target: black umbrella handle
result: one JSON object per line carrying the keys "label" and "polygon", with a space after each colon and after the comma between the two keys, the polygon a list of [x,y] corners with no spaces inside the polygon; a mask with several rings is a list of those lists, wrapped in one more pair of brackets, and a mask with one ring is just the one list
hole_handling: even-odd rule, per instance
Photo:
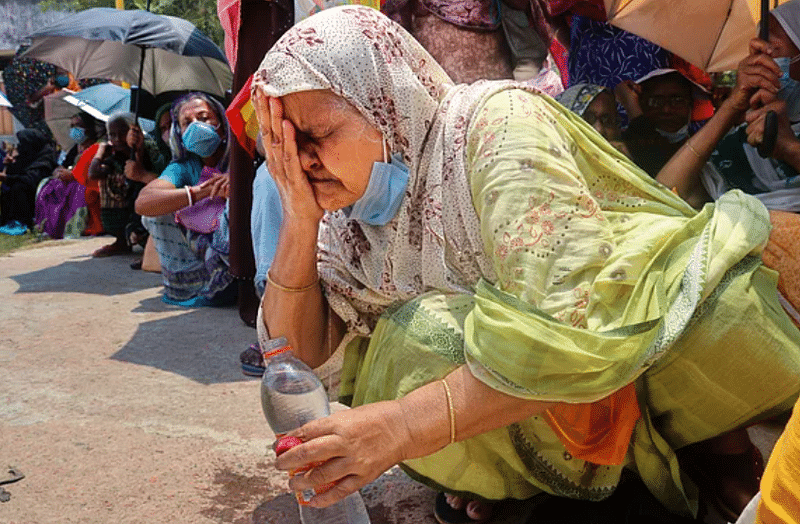
{"label": "black umbrella handle", "polygon": [[[765,117],[764,130],[762,140],[756,149],[762,158],[770,157],[773,153],[777,142],[778,122],[777,114],[773,111],[769,111]],[[769,0],[761,0],[761,13],[759,24],[759,38],[765,41],[769,41]]]}
{"label": "black umbrella handle", "polygon": [[756,149],[762,158],[767,158],[772,156],[777,142],[778,122],[778,117],[775,111],[768,111],[765,116],[763,137],[761,142]]}

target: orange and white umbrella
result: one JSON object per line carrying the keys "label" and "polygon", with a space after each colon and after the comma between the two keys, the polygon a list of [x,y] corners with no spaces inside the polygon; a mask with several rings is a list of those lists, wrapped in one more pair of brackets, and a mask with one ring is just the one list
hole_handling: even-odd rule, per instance
{"label": "orange and white umbrella", "polygon": [[[761,10],[761,0],[604,0],[609,23],[646,39],[670,51],[707,72],[719,72],[736,69],[740,61],[747,56],[750,39],[757,36]],[[785,3],[789,0],[770,0],[772,6]]]}

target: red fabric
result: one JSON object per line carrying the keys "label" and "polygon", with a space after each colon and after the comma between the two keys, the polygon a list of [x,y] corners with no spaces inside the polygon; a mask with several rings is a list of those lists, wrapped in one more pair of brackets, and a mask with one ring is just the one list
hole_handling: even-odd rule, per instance
{"label": "red fabric", "polygon": [[83,233],[87,235],[99,235],[103,233],[100,206],[100,198],[98,181],[88,179],[88,172],[89,166],[99,147],[99,144],[94,144],[83,152],[79,157],[73,169],[73,175],[78,182],[86,187],[85,199],[88,210],[87,224]]}
{"label": "red fabric", "polygon": [[238,47],[238,37],[240,24],[241,0],[218,0],[217,5],[217,11],[220,22],[224,32],[224,43],[225,51],[231,70],[235,70]]}
{"label": "red fabric", "polygon": [[551,40],[550,52],[559,70],[563,87],[569,86],[568,50],[555,38]]}
{"label": "red fabric", "polygon": [[257,130],[254,126],[254,119],[250,118],[253,108],[250,98],[250,91],[253,76],[251,75],[240,91],[236,95],[225,112],[232,132],[241,146],[244,148],[251,157],[255,157],[256,151],[256,144]]}
{"label": "red fabric", "polygon": [[[670,59],[670,65],[690,80],[702,86],[710,92],[713,86],[712,80],[706,72],[683,59],[677,55],[671,54]],[[714,113],[714,107],[709,97],[704,99],[696,99],[694,105],[691,117],[692,121],[701,121],[709,119]]]}
{"label": "red fabric", "polygon": [[546,0],[547,9],[550,16],[556,16],[564,14],[575,14],[591,18],[600,21],[607,21],[606,10],[603,0]]}
{"label": "red fabric", "polygon": [[631,383],[605,398],[590,404],[558,404],[544,413],[547,422],[572,456],[595,464],[608,465],[618,465],[622,463],[626,455],[633,430],[641,414],[636,396],[635,384]]}

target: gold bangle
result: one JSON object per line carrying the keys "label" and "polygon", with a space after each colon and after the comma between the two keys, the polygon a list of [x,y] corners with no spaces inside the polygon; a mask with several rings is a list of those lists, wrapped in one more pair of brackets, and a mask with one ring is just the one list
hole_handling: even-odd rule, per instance
{"label": "gold bangle", "polygon": [[698,159],[702,160],[703,158],[695,149],[688,140],[686,143],[686,145],[689,149]]}
{"label": "gold bangle", "polygon": [[273,287],[281,291],[294,293],[298,293],[307,291],[313,288],[319,284],[319,277],[312,283],[304,287],[294,288],[283,286],[275,282],[267,272],[267,282]]}
{"label": "gold bangle", "polygon": [[444,387],[447,399],[448,408],[449,412],[450,430],[450,444],[454,443],[456,439],[455,414],[454,409],[451,393],[449,386],[445,379],[440,380]]}

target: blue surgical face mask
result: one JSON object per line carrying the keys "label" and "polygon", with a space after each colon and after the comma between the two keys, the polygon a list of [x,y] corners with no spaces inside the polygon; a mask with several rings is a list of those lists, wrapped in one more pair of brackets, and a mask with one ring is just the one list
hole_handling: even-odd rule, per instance
{"label": "blue surgical face mask", "polygon": [[[387,224],[396,214],[404,197],[409,178],[408,167],[403,163],[401,155],[396,154],[391,157],[391,162],[375,162],[370,177],[369,182],[364,194],[349,208],[344,210],[349,218],[361,220],[367,224],[381,226]],[[385,161],[387,155],[384,153]]]}
{"label": "blue surgical face mask", "polygon": [[189,151],[203,158],[209,157],[214,154],[221,143],[222,139],[218,134],[215,127],[207,123],[198,121],[193,121],[182,134],[182,141],[185,148]]}
{"label": "blue surgical face mask", "polygon": [[69,76],[65,75],[58,75],[55,79],[56,83],[59,87],[64,88],[68,86],[70,82]]}
{"label": "blue surgical face mask", "polygon": [[790,122],[795,122],[800,120],[800,82],[791,78],[789,72],[792,63],[800,59],[800,55],[792,58],[786,57],[779,57],[774,59],[781,69],[782,73],[780,80],[781,86],[778,92],[777,96],[786,103],[787,112],[787,116]]}
{"label": "blue surgical face mask", "polygon": [[69,135],[72,140],[79,144],[83,143],[84,140],[86,140],[86,129],[79,127],[71,127],[69,131]]}

